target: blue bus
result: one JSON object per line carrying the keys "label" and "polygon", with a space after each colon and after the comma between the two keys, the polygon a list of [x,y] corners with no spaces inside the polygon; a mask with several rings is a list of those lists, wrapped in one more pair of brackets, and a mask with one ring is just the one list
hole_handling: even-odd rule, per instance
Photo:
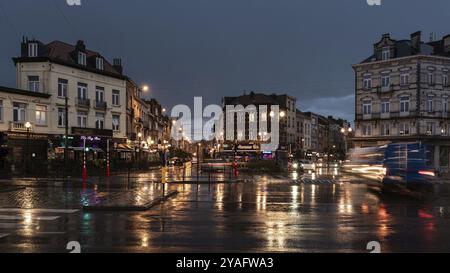
{"label": "blue bus", "polygon": [[414,142],[410,143],[394,143],[376,147],[362,148],[350,150],[348,163],[345,166],[345,170],[360,177],[365,178],[368,184],[386,187],[396,187],[414,189],[412,188],[431,185],[437,175],[436,171],[433,168],[433,162],[432,153],[426,144],[419,142]]}

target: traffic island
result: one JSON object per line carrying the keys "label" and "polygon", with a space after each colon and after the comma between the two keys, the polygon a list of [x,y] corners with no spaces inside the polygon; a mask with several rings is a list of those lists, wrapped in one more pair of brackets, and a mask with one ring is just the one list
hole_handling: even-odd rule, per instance
{"label": "traffic island", "polygon": [[83,206],[83,211],[145,211],[151,209],[152,207],[165,201],[171,197],[179,193],[176,189],[172,191],[168,191],[166,194],[162,195],[153,196],[149,198],[143,202],[138,203],[134,203],[128,196],[123,196],[116,198],[110,198],[101,201],[96,204],[92,204]]}

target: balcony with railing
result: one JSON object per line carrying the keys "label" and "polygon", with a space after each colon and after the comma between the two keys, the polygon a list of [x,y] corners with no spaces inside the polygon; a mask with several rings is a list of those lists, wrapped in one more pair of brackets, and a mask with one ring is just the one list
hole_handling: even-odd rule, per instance
{"label": "balcony with railing", "polygon": [[[26,122],[24,121],[11,121],[10,124],[10,131],[13,132],[26,132],[27,130],[26,125],[25,127]],[[31,126],[30,129],[32,128]]]}
{"label": "balcony with railing", "polygon": [[107,107],[107,103],[104,101],[95,101],[95,108],[101,110],[105,111]]}
{"label": "balcony with railing", "polygon": [[77,97],[76,100],[76,106],[80,107],[84,107],[89,108],[90,106],[90,100],[86,98],[81,98]]}

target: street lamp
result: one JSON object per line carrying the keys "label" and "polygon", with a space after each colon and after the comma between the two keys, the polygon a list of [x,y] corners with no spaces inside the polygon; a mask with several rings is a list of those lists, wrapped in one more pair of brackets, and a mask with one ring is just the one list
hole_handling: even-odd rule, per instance
{"label": "street lamp", "polygon": [[346,127],[348,128],[341,128],[341,133],[343,134],[344,138],[345,150],[345,154],[347,154],[348,148],[347,138],[348,134],[352,132],[352,128],[350,127]]}
{"label": "street lamp", "polygon": [[140,159],[141,157],[140,155],[141,151],[141,147],[142,143],[141,145],[142,134],[140,131],[138,134],[139,147],[138,145],[138,167],[140,163]]}
{"label": "street lamp", "polygon": [[197,153],[196,151],[197,157],[197,184],[198,182],[199,178],[199,174],[200,158],[200,150],[199,150],[201,145],[200,141],[197,145]]}
{"label": "street lamp", "polygon": [[31,127],[31,123],[30,122],[26,122],[25,125],[26,131],[27,129],[26,138],[26,170],[27,174],[29,170],[29,162],[30,158],[29,157],[30,153],[29,140],[29,131]]}

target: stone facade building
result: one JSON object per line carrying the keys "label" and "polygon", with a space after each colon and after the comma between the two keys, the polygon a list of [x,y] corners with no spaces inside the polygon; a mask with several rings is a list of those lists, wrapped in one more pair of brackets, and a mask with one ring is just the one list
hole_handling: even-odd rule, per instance
{"label": "stone facade building", "polygon": [[421,32],[412,33],[409,40],[395,40],[385,33],[378,42],[374,44],[372,55],[362,62],[354,65],[356,89],[355,94],[355,121],[356,129],[354,141],[356,147],[364,147],[396,142],[422,141],[429,144],[429,159],[435,168],[448,169],[449,165],[449,157],[450,137],[449,130],[450,120],[448,107],[450,92],[449,76],[450,62],[450,34],[437,41],[421,42]]}

